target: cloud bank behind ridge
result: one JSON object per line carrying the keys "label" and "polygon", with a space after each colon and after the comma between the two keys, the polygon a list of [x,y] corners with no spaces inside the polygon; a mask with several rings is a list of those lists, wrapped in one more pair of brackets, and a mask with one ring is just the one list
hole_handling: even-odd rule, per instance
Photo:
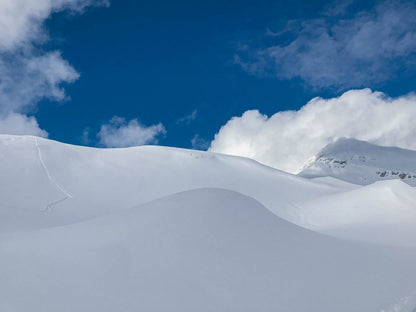
{"label": "cloud bank behind ridge", "polygon": [[394,98],[389,97],[381,92],[374,92],[369,89],[349,91],[333,99],[314,98],[298,111],[285,111],[279,112],[269,117],[262,114],[257,110],[246,111],[241,117],[234,117],[221,127],[211,144],[210,151],[252,158],[267,165],[289,172],[296,173],[308,159],[320,151],[324,146],[340,137],[345,137],[363,140],[382,145],[389,145],[416,150],[416,124],[415,120],[416,112],[416,94],[411,94]]}
{"label": "cloud bank behind ridge", "polygon": [[136,118],[129,121],[123,118],[115,116],[106,124],[102,125],[100,130],[97,136],[99,140],[98,145],[104,147],[124,147],[137,146],[147,144],[158,144],[158,137],[166,134],[165,127],[160,123],[149,126],[142,125]]}

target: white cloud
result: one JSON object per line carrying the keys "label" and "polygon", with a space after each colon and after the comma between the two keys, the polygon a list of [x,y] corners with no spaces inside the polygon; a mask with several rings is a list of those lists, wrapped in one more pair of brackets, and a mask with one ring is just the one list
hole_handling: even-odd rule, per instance
{"label": "white cloud", "polygon": [[64,10],[70,10],[78,12],[82,11],[86,6],[93,5],[108,5],[109,1],[97,0],[2,0],[0,3],[0,51],[7,51],[13,50],[34,42],[38,43],[47,39],[47,35],[43,23],[52,13]]}
{"label": "white cloud", "polygon": [[167,133],[164,127],[161,123],[147,127],[141,124],[137,119],[133,119],[128,122],[123,118],[115,116],[106,124],[102,125],[100,131],[97,135],[99,139],[98,145],[106,147],[125,147],[142,145],[147,144],[158,144],[158,137]]}
{"label": "white cloud", "polygon": [[[286,29],[275,32],[268,31],[279,43],[256,48],[245,48],[235,58],[235,62],[241,65],[248,72],[262,76],[274,76],[284,79],[290,79],[298,77],[314,88],[331,87],[341,89],[362,87],[382,82],[391,79],[399,69],[416,65],[416,6],[414,2],[396,1],[385,1],[377,5],[373,10],[362,12],[357,12],[353,17],[343,16],[350,3],[337,1],[327,8],[322,17],[310,20],[296,21],[290,21]],[[284,39],[278,40],[282,34]],[[286,40],[290,36],[292,40]],[[339,15],[334,19],[334,15]]]}
{"label": "white cloud", "polygon": [[27,135],[33,135],[41,137],[48,137],[48,133],[44,130],[40,129],[37,120],[32,116],[30,117],[25,115],[14,113],[12,113],[5,116],[0,116],[0,134],[4,134]]}
{"label": "white cloud", "polygon": [[262,114],[255,110],[246,111],[241,117],[234,117],[221,128],[211,143],[210,151],[241,156],[249,157],[263,163],[289,172],[296,173],[306,161],[320,151],[324,146],[340,137],[346,137],[369,141],[381,145],[389,145],[416,150],[416,94],[411,94],[395,98],[391,98],[380,92],[373,92],[369,89],[347,91],[338,98],[329,99],[315,98],[310,101],[298,111],[287,111],[279,112],[270,117]]}
{"label": "white cloud", "polygon": [[[75,69],[66,61],[62,57],[60,51],[45,51],[41,45],[49,40],[48,35],[44,22],[52,13],[64,10],[69,10],[73,12],[81,12],[87,5],[103,5],[109,2],[101,0],[1,0],[0,5],[0,119],[9,120],[10,116],[21,116],[21,121],[26,120],[32,126],[36,120],[32,117],[27,117],[22,115],[36,110],[36,105],[40,100],[45,98],[56,101],[61,101],[67,99],[62,84],[74,82],[79,76]],[[13,123],[8,123],[7,129],[2,127],[2,131],[19,132],[21,128],[12,129]],[[15,123],[16,127],[22,124]],[[44,135],[43,132],[36,132]]]}
{"label": "white cloud", "polygon": [[11,56],[7,58],[0,58],[0,112],[20,112],[33,109],[39,100],[46,98],[57,101],[61,101],[66,98],[64,89],[60,86],[63,82],[67,83],[75,81],[79,75],[61,56],[59,52],[55,51],[38,56],[25,57],[19,54]]}

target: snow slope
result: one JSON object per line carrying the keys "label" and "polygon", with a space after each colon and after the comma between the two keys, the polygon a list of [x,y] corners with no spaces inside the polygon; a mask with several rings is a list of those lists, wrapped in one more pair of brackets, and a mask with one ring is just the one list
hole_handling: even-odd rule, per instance
{"label": "snow slope", "polygon": [[381,244],[389,244],[405,246],[416,246],[416,189],[410,186],[416,185],[416,152],[395,147],[387,147],[377,146],[363,141],[343,138],[327,146],[305,165],[299,176],[311,178],[322,183],[327,182],[335,186],[334,178],[339,179],[338,186],[351,189],[348,191],[298,203],[296,206],[291,205],[291,218],[287,218],[292,222],[313,230],[339,237],[357,240],[363,240]]}
{"label": "snow slope", "polygon": [[307,180],[267,167],[248,159],[205,152],[155,146],[147,146],[119,149],[98,149],[75,146],[28,136],[10,136],[2,135],[0,139],[0,183],[2,187],[0,191],[0,217],[0,232],[27,230],[74,223],[90,218],[126,209],[171,194],[196,188],[213,187],[234,190],[255,198],[277,214],[285,218],[284,211],[279,209],[282,202],[297,202],[341,191],[343,187]]}
{"label": "snow slope", "polygon": [[[412,228],[416,228],[415,207],[416,190],[397,184],[380,185],[363,189],[359,186],[328,177],[311,180],[282,172],[245,158],[198,151],[152,146],[118,149],[98,149],[75,146],[28,136],[0,136],[0,185],[0,233],[27,231],[70,224],[112,213],[119,212],[164,196],[191,189],[211,187],[236,191],[255,199],[279,217],[306,228],[342,237],[385,244],[416,246],[416,235],[408,235]],[[365,234],[357,234],[357,225],[365,225]],[[345,214],[353,214],[355,218],[345,218]],[[402,219],[406,226],[397,228]],[[401,200],[405,192],[407,200]],[[375,214],[379,217],[370,218]],[[361,142],[361,146],[368,146]]]}
{"label": "snow slope", "polygon": [[312,232],[286,222],[272,214],[256,200],[232,191],[217,189],[199,189],[173,195],[118,213],[75,224],[26,233],[17,233],[0,236],[1,263],[0,270],[0,311],[24,312],[123,311],[181,312],[206,311],[273,311],[310,312],[393,311],[397,307],[410,312],[416,305],[414,294],[416,289],[416,250],[390,249],[351,243]]}
{"label": "snow slope", "polygon": [[404,182],[412,186],[416,186],[416,151],[407,150],[395,147],[386,147],[374,145],[364,141],[342,138],[328,145],[307,163],[299,174],[301,176],[311,178],[330,176],[339,179],[355,184],[366,185],[381,180],[401,179]]}
{"label": "snow slope", "polygon": [[380,181],[370,185],[304,202],[291,207],[293,216],[290,221],[303,227],[333,236],[347,239],[399,246],[416,247],[416,189],[398,180],[389,180],[387,181]]}
{"label": "snow slope", "polygon": [[416,305],[416,189],[399,181],[382,181],[366,186],[348,183],[331,177],[310,179],[285,173],[244,158],[198,151],[152,146],[118,149],[99,149],[74,146],[35,137],[0,135],[0,311],[14,312],[85,311],[231,311],[300,311],[323,312],[343,311],[412,312]]}

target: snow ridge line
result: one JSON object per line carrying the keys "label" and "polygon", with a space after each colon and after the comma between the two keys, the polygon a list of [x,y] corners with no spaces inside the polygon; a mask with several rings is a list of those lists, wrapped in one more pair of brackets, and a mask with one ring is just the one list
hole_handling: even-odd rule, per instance
{"label": "snow ridge line", "polygon": [[48,204],[44,209],[41,210],[44,212],[50,212],[53,206],[62,202],[68,199],[72,198],[72,195],[69,193],[56,182],[52,177],[46,165],[43,160],[38,141],[37,137],[34,137],[39,161],[44,172],[51,183],[56,186],[58,190],[62,192],[65,196],[64,198],[58,200]]}

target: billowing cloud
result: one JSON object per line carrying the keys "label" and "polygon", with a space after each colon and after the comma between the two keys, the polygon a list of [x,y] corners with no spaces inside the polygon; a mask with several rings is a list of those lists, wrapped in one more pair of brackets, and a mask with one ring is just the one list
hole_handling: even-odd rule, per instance
{"label": "billowing cloud", "polygon": [[100,130],[97,136],[99,140],[98,145],[105,147],[127,147],[148,144],[157,144],[159,136],[167,134],[164,126],[160,123],[155,125],[147,126],[142,125],[137,119],[133,119],[127,122],[127,120],[123,118],[115,116],[106,124],[102,125]]}
{"label": "billowing cloud", "polygon": [[16,112],[31,110],[39,100],[46,98],[57,101],[63,101],[66,96],[61,84],[75,81],[79,75],[61,56],[59,52],[54,51],[38,56],[34,56],[26,57],[19,54],[11,56],[7,58],[0,58],[0,73],[1,77],[0,82],[0,112]]}
{"label": "billowing cloud", "polygon": [[25,115],[16,113],[12,113],[5,116],[0,116],[0,133],[3,134],[28,135],[33,135],[41,137],[48,137],[48,133],[44,130],[40,129],[37,120],[33,116],[29,117]]}
{"label": "billowing cloud", "polygon": [[[31,134],[45,136],[45,132],[40,132],[34,117],[27,117],[21,114],[27,114],[35,111],[37,102],[45,98],[56,101],[62,101],[67,98],[62,84],[74,82],[79,76],[75,69],[62,57],[60,51],[48,51],[43,48],[43,44],[49,40],[47,31],[44,24],[45,20],[53,13],[64,10],[75,12],[81,12],[87,5],[106,5],[109,1],[97,0],[2,0],[0,4],[0,118],[3,122],[13,120],[28,121],[28,127],[21,127],[22,123],[7,122],[7,126],[0,129],[2,133],[10,133]],[[15,130],[12,125],[17,126]],[[31,128],[33,132],[28,132]]]}
{"label": "billowing cloud", "polygon": [[342,2],[338,1],[329,6],[320,18],[300,21],[290,21],[285,29],[275,32],[268,30],[267,35],[272,35],[274,43],[252,47],[244,46],[235,58],[235,62],[241,65],[243,69],[253,74],[264,76],[274,76],[284,79],[300,78],[314,88],[332,87],[337,89],[358,88],[373,85],[391,79],[400,69],[416,65],[416,2],[394,1],[389,0],[378,4],[373,10],[357,12],[351,16],[346,14],[350,1]]}
{"label": "billowing cloud", "polygon": [[306,161],[320,151],[324,146],[340,137],[354,138],[371,142],[379,145],[394,146],[416,150],[416,94],[411,94],[395,98],[391,98],[380,92],[373,92],[369,89],[347,91],[338,98],[329,99],[315,98],[310,101],[298,111],[283,111],[268,117],[255,110],[246,111],[241,117],[234,117],[225,124],[216,135],[211,144],[210,151],[241,156],[249,157],[267,165],[290,172],[296,173]]}

